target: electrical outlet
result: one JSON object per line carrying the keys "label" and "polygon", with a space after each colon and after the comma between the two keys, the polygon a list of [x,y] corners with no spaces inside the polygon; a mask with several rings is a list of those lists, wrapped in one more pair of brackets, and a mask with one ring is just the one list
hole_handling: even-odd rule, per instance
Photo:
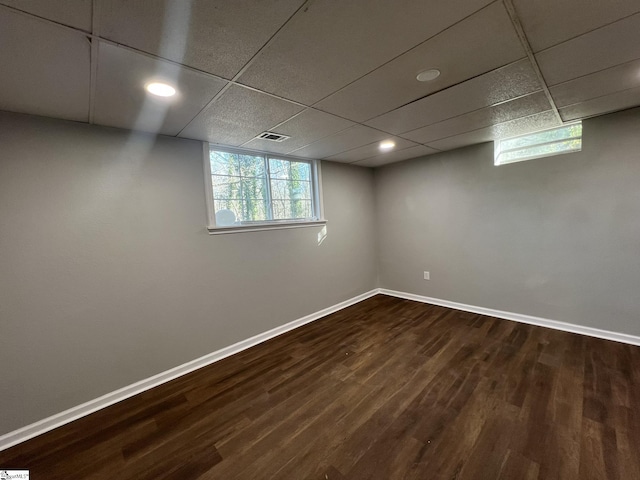
{"label": "electrical outlet", "polygon": [[430,272],[426,271],[424,271],[424,280],[430,280]]}

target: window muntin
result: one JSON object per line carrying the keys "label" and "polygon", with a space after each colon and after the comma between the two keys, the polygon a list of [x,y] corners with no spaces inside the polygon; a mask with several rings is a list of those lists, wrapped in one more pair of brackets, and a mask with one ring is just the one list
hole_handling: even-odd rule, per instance
{"label": "window muntin", "polygon": [[500,165],[537,158],[562,154],[580,151],[582,146],[582,123],[578,122],[560,127],[541,131],[530,134],[500,140],[495,142],[494,151],[494,161],[495,165]]}
{"label": "window muntin", "polygon": [[318,179],[316,161],[290,158],[283,156],[241,151],[210,146],[206,164],[207,175],[211,180],[208,195],[210,229],[241,229],[246,227],[267,226],[286,224],[297,224],[320,221]]}

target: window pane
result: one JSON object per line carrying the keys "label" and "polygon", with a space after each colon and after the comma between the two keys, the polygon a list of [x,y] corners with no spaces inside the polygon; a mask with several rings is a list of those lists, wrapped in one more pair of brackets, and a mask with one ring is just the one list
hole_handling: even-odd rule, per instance
{"label": "window pane", "polygon": [[237,155],[225,152],[210,150],[210,156],[211,172],[212,174],[229,175],[239,175],[239,167],[237,159]]}
{"label": "window pane", "polygon": [[535,145],[516,150],[510,151],[499,155],[498,159],[498,163],[502,164],[536,157],[569,152],[573,151],[580,150],[581,146],[581,139],[572,139],[549,144],[541,145]]}
{"label": "window pane", "polygon": [[220,226],[249,221],[263,221],[268,220],[268,199],[264,158],[260,156],[211,151],[212,182],[216,219],[225,224]]}
{"label": "window pane", "polygon": [[272,198],[277,199],[293,200],[300,199],[311,199],[311,186],[310,182],[302,181],[272,180],[271,185],[272,193],[271,191]]}
{"label": "window pane", "polygon": [[289,161],[277,159],[269,158],[270,178],[277,178],[284,179],[288,178],[289,170]]}
{"label": "window pane", "polygon": [[[242,202],[238,199],[218,199],[216,202],[216,224],[219,226],[230,226],[235,224],[238,220],[242,213]],[[230,211],[234,215],[229,215]]]}
{"label": "window pane", "polygon": [[215,223],[219,227],[237,225],[255,222],[266,222],[274,220],[309,220],[315,218],[314,201],[315,195],[312,171],[313,161],[300,161],[277,158],[270,158],[266,155],[247,153],[231,153],[215,150],[211,146],[209,159],[211,168],[211,176]]}
{"label": "window pane", "polygon": [[235,218],[235,222],[259,221],[263,221],[267,220],[267,203],[265,199],[261,198],[255,198],[250,200],[239,198],[218,198],[215,200],[216,214],[217,215],[223,210],[231,210],[234,214]]}
{"label": "window pane", "polygon": [[311,181],[311,166],[309,163],[299,162],[291,162],[291,179],[296,180],[307,181]]}
{"label": "window pane", "polygon": [[500,142],[501,147],[501,151],[508,150],[515,148],[521,147],[559,140],[574,138],[580,138],[582,134],[582,124],[574,124],[572,125],[564,126],[559,128],[536,133],[511,139],[504,140]]}
{"label": "window pane", "polygon": [[274,219],[278,220],[295,219],[311,218],[312,216],[311,200],[293,200],[274,199],[272,203],[273,213]]}
{"label": "window pane", "polygon": [[270,158],[269,163],[273,217],[275,220],[313,218],[312,202],[311,163]]}
{"label": "window pane", "polygon": [[237,155],[239,166],[240,171],[240,175],[244,177],[265,177],[265,166],[263,157],[259,156],[247,155]]}
{"label": "window pane", "polygon": [[307,181],[311,181],[311,167],[310,163],[304,162],[300,162],[271,158],[269,159],[270,173],[270,178],[275,179],[302,180]]}
{"label": "window pane", "polygon": [[494,145],[495,164],[498,165],[536,158],[571,152],[576,151],[580,151],[582,147],[582,125],[580,122],[560,127],[517,137],[496,141]]}
{"label": "window pane", "polygon": [[212,176],[213,189],[214,193],[214,200],[226,198],[230,198],[245,199],[246,202],[251,202],[252,199],[267,199],[265,180],[253,177],[249,178]]}
{"label": "window pane", "polygon": [[[215,192],[239,192],[240,186],[240,177],[230,176],[212,175],[212,183]],[[221,193],[220,195],[223,197],[240,197],[239,193],[235,195],[231,193]]]}
{"label": "window pane", "polygon": [[246,210],[243,212],[242,221],[266,221],[267,219],[266,207],[267,203],[265,199],[253,199],[247,200],[245,199],[243,203]]}

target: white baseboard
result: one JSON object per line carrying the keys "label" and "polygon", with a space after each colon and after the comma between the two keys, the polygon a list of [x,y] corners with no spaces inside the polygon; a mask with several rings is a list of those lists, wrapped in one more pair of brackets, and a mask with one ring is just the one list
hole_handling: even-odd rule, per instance
{"label": "white baseboard", "polygon": [[378,289],[378,293],[396,297],[450,308],[475,313],[509,320],[579,334],[640,346],[640,337],[622,333],[615,332],[558,321],[516,313],[497,310],[476,306],[409,293],[385,289]]}
{"label": "white baseboard", "polygon": [[128,398],[240,352],[265,341],[329,315],[378,294],[382,294],[396,297],[504,319],[575,333],[640,346],[640,337],[631,335],[516,313],[497,310],[403,292],[378,288],[270,330],[156,375],[140,381],[77,406],[19,429],[0,436],[0,451],[6,449]]}
{"label": "white baseboard", "polygon": [[240,352],[265,341],[331,314],[378,294],[378,289],[374,289],[342,302],[257,335],[194,360],[130,385],[24,427],[0,436],[0,451],[6,449],[104,408],[150,389]]}

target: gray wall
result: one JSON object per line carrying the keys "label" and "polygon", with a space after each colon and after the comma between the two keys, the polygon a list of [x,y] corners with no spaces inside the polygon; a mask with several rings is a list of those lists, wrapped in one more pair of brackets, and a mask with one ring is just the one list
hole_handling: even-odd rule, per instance
{"label": "gray wall", "polygon": [[[636,335],[640,333],[640,111],[636,109],[584,121],[583,152],[494,167],[492,144],[480,145],[388,166],[375,171],[380,285],[385,288]],[[423,270],[431,271],[431,281],[423,280]]]}
{"label": "gray wall", "polygon": [[201,142],[130,134],[124,131],[0,112],[0,399],[0,435],[25,425],[374,288],[376,284],[373,172],[368,169],[323,162],[322,173],[328,236],[320,246],[316,240],[320,227],[214,236],[207,235]]}
{"label": "gray wall", "polygon": [[[374,288],[378,273],[381,287],[470,304],[640,335],[640,109],[585,121],[583,152],[494,168],[492,145],[486,144],[388,166],[375,171],[325,162],[322,167],[328,237],[318,246],[318,228],[208,236],[207,232],[200,142],[130,134],[124,131],[0,112],[0,399],[0,430],[2,434]],[[432,281],[422,280],[423,270],[431,271]]]}

